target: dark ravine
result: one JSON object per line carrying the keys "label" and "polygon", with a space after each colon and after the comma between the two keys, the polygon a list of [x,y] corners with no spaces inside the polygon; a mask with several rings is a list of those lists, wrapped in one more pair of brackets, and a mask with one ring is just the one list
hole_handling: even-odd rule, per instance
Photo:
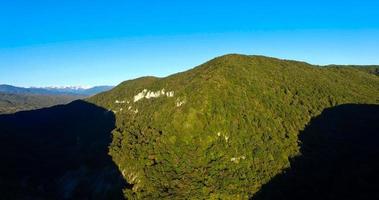
{"label": "dark ravine", "polygon": [[327,200],[350,199],[370,200],[379,198],[379,193],[377,189],[379,185],[379,176],[377,172],[379,168],[379,105],[355,104],[345,104],[323,110],[321,115],[315,117],[299,135],[301,150],[301,155],[294,158],[291,162],[291,168],[276,176],[266,184],[262,188],[252,200],[269,200],[273,199],[292,200],[301,200],[305,199],[316,200],[323,199]]}
{"label": "dark ravine", "polygon": [[2,165],[0,167],[0,189],[1,199],[119,199],[123,199],[122,190],[126,183],[108,153],[108,146],[111,141],[111,132],[115,125],[114,115],[109,111],[84,101],[78,100],[67,105],[63,105],[37,110],[19,112],[15,114],[0,115],[0,156]]}

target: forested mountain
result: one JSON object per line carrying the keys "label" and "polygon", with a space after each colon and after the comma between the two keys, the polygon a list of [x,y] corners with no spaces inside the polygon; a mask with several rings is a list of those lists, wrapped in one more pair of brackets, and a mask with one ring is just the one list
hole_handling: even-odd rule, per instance
{"label": "forested mountain", "polygon": [[[127,181],[134,187],[124,189],[125,197],[147,199],[175,198],[182,199],[190,198],[199,199],[245,199],[253,196],[261,187],[290,166],[290,159],[300,155],[299,134],[311,120],[321,114],[324,109],[344,104],[379,104],[379,77],[359,67],[345,66],[315,66],[302,62],[276,59],[261,56],[227,55],[212,60],[191,70],[164,78],[147,77],[124,82],[110,91],[91,97],[89,101],[107,109],[113,110],[116,116],[116,127],[113,133],[113,140],[110,146],[110,154]],[[375,116],[378,120],[378,114],[376,109]]]}
{"label": "forested mountain", "polygon": [[[315,66],[307,63],[266,57],[231,54],[216,58],[190,70],[163,78],[147,77],[126,81],[109,91],[64,106],[0,116],[0,150],[3,163],[0,176],[1,192],[8,199],[27,197],[38,199],[42,197],[68,199],[87,197],[91,199],[118,199],[120,194],[129,199],[281,199],[306,199],[307,195],[316,199],[324,194],[330,195],[324,199],[340,199],[339,197],[356,197],[360,199],[375,199],[379,182],[374,177],[379,161],[379,150],[377,124],[379,120],[379,77],[363,67],[347,66]],[[333,179],[333,183],[324,188],[323,184]],[[365,188],[364,194],[352,188]]]}

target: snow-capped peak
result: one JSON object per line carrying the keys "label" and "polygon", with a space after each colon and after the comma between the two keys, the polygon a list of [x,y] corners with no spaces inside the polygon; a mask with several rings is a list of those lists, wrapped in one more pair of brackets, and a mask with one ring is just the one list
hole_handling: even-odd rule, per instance
{"label": "snow-capped peak", "polygon": [[92,88],[91,86],[49,86],[45,87],[30,87],[28,88],[39,89],[56,90],[84,90]]}

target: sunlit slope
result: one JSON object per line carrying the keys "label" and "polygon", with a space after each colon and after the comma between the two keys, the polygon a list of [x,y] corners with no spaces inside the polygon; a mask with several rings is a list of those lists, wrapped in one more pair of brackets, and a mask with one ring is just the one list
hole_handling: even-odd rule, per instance
{"label": "sunlit slope", "polygon": [[126,197],[154,199],[166,198],[187,199],[207,199],[211,198],[232,199],[245,199],[257,192],[261,186],[290,165],[288,159],[298,154],[298,134],[313,117],[321,113],[323,109],[345,103],[362,103],[379,104],[379,77],[364,70],[352,67],[320,67],[301,62],[282,60],[267,57],[238,55],[233,54],[216,58],[191,70],[164,78],[147,77],[124,82],[110,91],[92,97],[88,100],[112,111],[116,114],[116,128],[113,132],[113,141],[110,147],[110,153],[125,178],[132,185],[124,190]]}

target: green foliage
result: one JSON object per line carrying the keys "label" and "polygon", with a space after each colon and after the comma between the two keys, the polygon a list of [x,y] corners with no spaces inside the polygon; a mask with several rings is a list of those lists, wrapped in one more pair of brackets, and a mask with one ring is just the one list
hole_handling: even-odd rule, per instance
{"label": "green foliage", "polygon": [[[325,67],[314,66],[301,62],[282,60],[259,56],[227,55],[212,60],[191,70],[164,78],[147,77],[124,82],[110,91],[95,96],[87,100],[116,112],[116,128],[113,132],[113,140],[110,149],[110,154],[125,178],[132,186],[124,189],[125,196],[130,199],[246,199],[254,195],[261,187],[273,177],[289,167],[289,159],[299,154],[298,134],[312,118],[321,113],[323,109],[345,103],[379,103],[379,78],[363,70],[352,67],[329,66]],[[174,91],[174,97],[162,96],[155,98],[144,98],[134,103],[134,97],[143,90],[160,92],[163,88],[167,91]]]}

